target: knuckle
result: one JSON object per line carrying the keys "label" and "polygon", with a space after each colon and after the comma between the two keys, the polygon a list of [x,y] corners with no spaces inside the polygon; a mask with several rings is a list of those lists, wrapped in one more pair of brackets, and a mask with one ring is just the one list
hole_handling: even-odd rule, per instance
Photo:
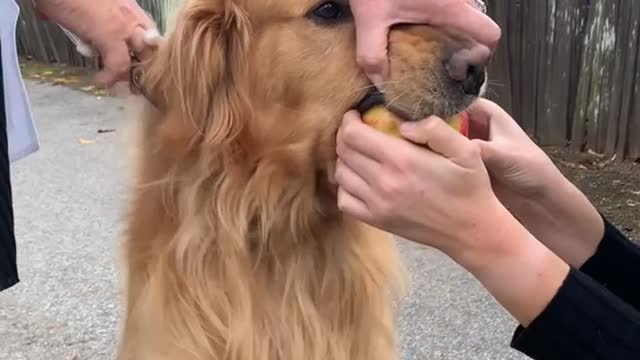
{"label": "knuckle", "polygon": [[342,140],[347,143],[352,142],[358,135],[358,130],[355,126],[354,123],[349,123],[345,124],[342,130]]}
{"label": "knuckle", "polygon": [[399,171],[403,173],[408,171],[412,168],[414,164],[412,159],[410,157],[406,156],[398,156],[394,163],[395,166]]}
{"label": "knuckle", "polygon": [[392,178],[382,178],[379,185],[381,193],[386,197],[391,197],[396,196],[400,193],[401,187],[398,181]]}
{"label": "knuckle", "polygon": [[466,146],[465,146],[461,153],[462,157],[465,159],[473,161],[482,161],[482,151],[480,146],[476,143],[471,142]]}
{"label": "knuckle", "polygon": [[398,151],[394,159],[394,165],[401,173],[408,172],[415,168],[416,164],[416,160],[409,151]]}
{"label": "knuckle", "polygon": [[468,148],[467,152],[467,156],[472,159],[481,159],[482,155],[482,151],[480,147],[476,144],[471,144]]}
{"label": "knuckle", "polygon": [[366,53],[368,54],[359,54],[356,58],[358,64],[365,67],[365,70],[370,71],[374,71],[378,70],[379,66],[385,61],[386,57],[384,54],[372,54]]}

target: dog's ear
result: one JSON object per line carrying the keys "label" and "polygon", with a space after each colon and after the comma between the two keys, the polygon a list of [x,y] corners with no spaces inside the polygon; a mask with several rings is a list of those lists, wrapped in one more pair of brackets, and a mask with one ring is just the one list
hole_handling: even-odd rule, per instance
{"label": "dog's ear", "polygon": [[152,96],[167,115],[165,124],[160,125],[184,135],[190,134],[190,142],[195,142],[205,145],[218,145],[230,142],[240,134],[251,111],[248,99],[249,84],[247,64],[247,51],[250,39],[249,22],[243,10],[233,0],[191,0],[186,2],[177,17],[174,29],[163,46],[146,68],[143,80],[145,88],[155,90]]}

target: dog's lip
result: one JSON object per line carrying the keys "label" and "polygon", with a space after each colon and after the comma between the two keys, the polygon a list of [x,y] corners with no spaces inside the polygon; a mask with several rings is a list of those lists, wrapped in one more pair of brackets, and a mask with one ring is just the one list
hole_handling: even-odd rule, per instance
{"label": "dog's lip", "polygon": [[374,107],[380,105],[385,106],[386,109],[400,118],[401,119],[408,120],[412,119],[398,109],[392,106],[387,105],[387,102],[383,93],[376,89],[370,91],[366,93],[362,99],[356,104],[355,109],[361,114],[365,113]]}
{"label": "dog's lip", "polygon": [[379,105],[385,105],[386,101],[383,93],[378,90],[371,90],[365,94],[363,98],[356,104],[355,108],[360,114],[364,114],[372,108]]}

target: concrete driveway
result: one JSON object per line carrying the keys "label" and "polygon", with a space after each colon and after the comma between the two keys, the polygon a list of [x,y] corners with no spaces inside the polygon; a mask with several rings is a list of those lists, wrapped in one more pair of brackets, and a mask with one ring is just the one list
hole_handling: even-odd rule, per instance
{"label": "concrete driveway", "polygon": [[[41,151],[15,164],[13,169],[15,208],[21,282],[18,286],[0,294],[0,360],[102,360],[113,359],[119,313],[118,298],[118,271],[116,246],[126,192],[125,183],[127,176],[127,142],[125,131],[128,121],[121,99],[99,98],[64,88],[27,82],[41,138]],[[526,359],[508,348],[515,324],[482,289],[476,281],[439,253],[402,242],[402,252],[411,269],[413,290],[404,304],[400,328],[403,358],[409,360],[428,359],[467,360],[482,359],[512,360]],[[98,130],[112,131],[98,134]]]}

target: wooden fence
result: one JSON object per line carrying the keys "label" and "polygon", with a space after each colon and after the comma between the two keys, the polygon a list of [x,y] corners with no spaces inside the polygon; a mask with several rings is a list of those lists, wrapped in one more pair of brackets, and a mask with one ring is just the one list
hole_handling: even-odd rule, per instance
{"label": "wooden fence", "polygon": [[575,150],[591,150],[621,159],[640,159],[640,61],[638,32],[640,28],[640,0],[488,0],[491,15],[503,28],[503,38],[491,68],[491,76],[499,85],[492,88],[495,93],[492,97],[514,114],[526,131],[543,145],[568,145]]}
{"label": "wooden fence", "polygon": [[[591,150],[622,159],[640,159],[640,36],[640,0],[487,0],[490,14],[502,27],[504,36],[490,70],[492,80],[491,97],[511,112],[526,131],[542,145],[568,145],[575,151]],[[100,65],[81,58],[56,26],[37,21],[28,1],[24,1],[18,36],[19,53],[39,60],[93,67]],[[137,0],[164,29],[168,25],[170,14],[180,0]]]}

